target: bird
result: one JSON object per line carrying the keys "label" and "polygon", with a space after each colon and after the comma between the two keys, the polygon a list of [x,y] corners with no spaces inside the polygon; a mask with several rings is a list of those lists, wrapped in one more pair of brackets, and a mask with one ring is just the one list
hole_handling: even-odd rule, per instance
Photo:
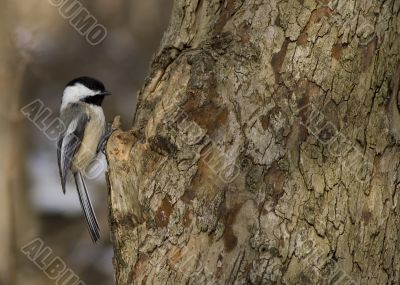
{"label": "bird", "polygon": [[82,210],[87,223],[89,233],[93,242],[96,243],[100,240],[100,229],[98,223],[90,198],[84,178],[85,170],[96,157],[102,145],[109,135],[106,129],[105,117],[102,106],[103,99],[111,93],[105,89],[104,84],[99,80],[86,76],[82,76],[68,82],[63,91],[62,100],[60,110],[60,119],[64,127],[58,139],[57,146],[57,158],[62,190],[65,195],[66,191],[66,185],[68,174],[72,173]]}

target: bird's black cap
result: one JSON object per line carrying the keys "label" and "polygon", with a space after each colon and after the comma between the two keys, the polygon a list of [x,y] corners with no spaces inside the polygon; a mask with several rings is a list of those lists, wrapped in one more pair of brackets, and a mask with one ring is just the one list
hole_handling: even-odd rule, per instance
{"label": "bird's black cap", "polygon": [[66,87],[71,86],[73,86],[78,83],[83,85],[88,88],[92,90],[104,92],[106,92],[106,90],[104,84],[98,80],[87,76],[84,76],[74,79],[67,84]]}

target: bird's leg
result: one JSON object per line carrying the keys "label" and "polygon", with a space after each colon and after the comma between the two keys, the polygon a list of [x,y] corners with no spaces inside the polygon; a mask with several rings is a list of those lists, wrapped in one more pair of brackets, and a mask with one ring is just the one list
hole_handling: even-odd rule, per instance
{"label": "bird's leg", "polygon": [[111,123],[107,123],[107,125],[105,129],[105,132],[100,140],[99,145],[98,143],[97,154],[100,150],[104,155],[105,153],[105,147],[108,140],[111,135],[116,129],[117,128],[113,128]]}

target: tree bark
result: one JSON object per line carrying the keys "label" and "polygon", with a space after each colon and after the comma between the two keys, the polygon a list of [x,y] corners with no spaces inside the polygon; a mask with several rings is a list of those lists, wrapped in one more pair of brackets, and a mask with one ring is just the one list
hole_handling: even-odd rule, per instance
{"label": "tree bark", "polygon": [[400,73],[400,1],[273,0],[269,1],[246,0],[204,1],[175,0],[171,21],[152,64],[150,74],[139,96],[134,122],[131,131],[115,131],[106,146],[109,165],[110,217],[117,284],[396,284],[400,282],[400,240],[399,165],[400,119],[398,98]]}

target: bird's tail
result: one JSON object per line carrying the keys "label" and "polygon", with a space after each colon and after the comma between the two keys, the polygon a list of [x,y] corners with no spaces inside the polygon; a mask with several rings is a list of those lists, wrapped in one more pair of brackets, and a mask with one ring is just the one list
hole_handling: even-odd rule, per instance
{"label": "bird's tail", "polygon": [[84,215],[87,223],[89,232],[94,243],[96,243],[100,238],[100,229],[94,212],[92,204],[90,200],[85,182],[80,172],[76,172],[74,175],[75,182],[79,198]]}

